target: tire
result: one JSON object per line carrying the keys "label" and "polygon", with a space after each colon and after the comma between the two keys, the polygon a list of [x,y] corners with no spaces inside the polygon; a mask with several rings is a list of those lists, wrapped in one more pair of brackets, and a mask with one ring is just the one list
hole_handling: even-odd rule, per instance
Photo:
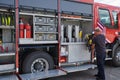
{"label": "tire", "polygon": [[113,57],[113,66],[118,67],[120,66],[120,47],[117,47],[114,52]]}
{"label": "tire", "polygon": [[23,62],[23,64],[22,69],[23,73],[31,73],[45,71],[49,69],[53,69],[54,63],[52,57],[48,54],[44,52],[36,51],[38,52],[34,52],[28,55]]}

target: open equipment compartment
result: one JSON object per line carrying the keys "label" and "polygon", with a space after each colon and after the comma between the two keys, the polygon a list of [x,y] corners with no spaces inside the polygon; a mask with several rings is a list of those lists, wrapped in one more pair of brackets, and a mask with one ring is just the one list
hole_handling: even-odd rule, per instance
{"label": "open equipment compartment", "polygon": [[[62,1],[61,7],[63,11],[62,10],[61,17],[61,55],[60,53],[62,61],[61,64],[61,66],[70,65],[75,65],[81,63],[86,63],[91,61],[91,52],[90,54],[89,49],[86,45],[86,36],[92,33],[93,29],[92,27],[93,25],[92,8],[93,7],[89,4],[79,3],[72,1]],[[79,7],[83,6],[81,7],[85,6],[86,8],[86,10],[83,10],[82,8],[78,8],[81,10],[76,9],[78,10],[74,9],[78,7]],[[69,8],[71,4],[75,4],[72,7],[72,9],[69,9]],[[67,5],[69,6],[65,6],[65,4]]]}
{"label": "open equipment compartment", "polygon": [[[82,18],[82,16],[72,15],[63,15],[61,19],[61,25],[62,23],[61,28],[61,56],[66,57],[67,62],[66,60],[66,62],[72,64],[70,63],[79,62],[89,62],[91,59],[91,53],[89,51],[88,47],[86,45],[86,35],[91,34],[93,30],[91,27],[92,27],[92,16],[91,18],[87,17],[89,18],[85,17],[87,18]],[[63,64],[61,65],[67,64],[63,62]]]}
{"label": "open equipment compartment", "polygon": [[[19,41],[20,44],[35,44],[40,43],[38,44],[45,43],[57,43],[58,37],[57,18],[55,13],[49,12],[40,11],[36,11],[34,12],[28,12],[30,13],[26,12],[20,12],[20,17],[23,18],[22,23],[25,25],[27,22],[31,27],[31,31],[30,33],[31,37],[27,38],[25,37],[20,38]],[[20,34],[22,33],[24,37],[26,35],[27,35],[27,33],[24,29],[23,32],[20,33]]]}
{"label": "open equipment compartment", "polygon": [[14,18],[14,12],[11,11],[13,10],[1,9],[0,12],[0,71],[4,73],[4,71],[9,72],[15,71],[15,63],[14,65],[15,61],[15,33]]}

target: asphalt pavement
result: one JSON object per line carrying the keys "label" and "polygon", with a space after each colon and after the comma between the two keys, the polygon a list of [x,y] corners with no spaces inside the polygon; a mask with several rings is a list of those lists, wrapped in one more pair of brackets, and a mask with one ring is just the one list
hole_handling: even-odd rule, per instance
{"label": "asphalt pavement", "polygon": [[[82,71],[78,72],[70,73],[68,75],[57,77],[51,78],[47,80],[95,80],[97,79],[93,76],[97,73],[97,68],[93,69],[87,70],[86,71]],[[106,80],[120,80],[120,67],[113,67],[110,61],[107,61],[105,65],[105,70]]]}

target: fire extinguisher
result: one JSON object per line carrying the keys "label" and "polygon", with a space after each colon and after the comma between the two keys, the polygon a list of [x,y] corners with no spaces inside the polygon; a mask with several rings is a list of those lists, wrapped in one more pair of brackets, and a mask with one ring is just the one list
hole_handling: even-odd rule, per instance
{"label": "fire extinguisher", "polygon": [[20,20],[19,27],[20,31],[19,32],[19,36],[20,38],[24,38],[24,24],[21,18]]}
{"label": "fire extinguisher", "polygon": [[31,26],[27,23],[25,26],[25,37],[27,38],[31,38]]}

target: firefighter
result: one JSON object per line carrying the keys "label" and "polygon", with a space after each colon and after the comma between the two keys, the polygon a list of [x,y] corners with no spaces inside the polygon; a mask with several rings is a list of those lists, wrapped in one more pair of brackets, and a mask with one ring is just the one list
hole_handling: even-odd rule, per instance
{"label": "firefighter", "polygon": [[106,50],[105,43],[105,37],[102,33],[102,31],[98,28],[97,27],[94,31],[94,37],[92,41],[92,48],[91,46],[92,50],[92,54],[96,53],[97,64],[98,72],[95,76],[96,78],[96,80],[105,80],[105,77],[104,66],[106,54],[105,48]]}

